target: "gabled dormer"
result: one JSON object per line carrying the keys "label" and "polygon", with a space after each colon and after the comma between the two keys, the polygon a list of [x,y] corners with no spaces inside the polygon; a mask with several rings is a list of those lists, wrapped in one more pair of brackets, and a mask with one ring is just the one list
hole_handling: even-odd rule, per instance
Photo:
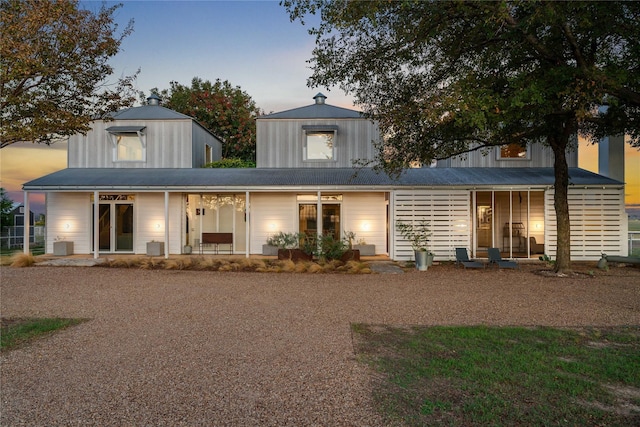
{"label": "gabled dormer", "polygon": [[314,104],[263,116],[257,118],[256,164],[258,168],[323,168],[352,167],[354,160],[373,159],[374,153],[374,142],[379,140],[379,132],[376,125],[357,111],[327,104],[325,95],[318,93],[314,98]]}
{"label": "gabled dormer", "polygon": [[221,141],[192,118],[162,106],[160,98],[155,94],[147,98],[147,105],[130,108],[111,114],[108,118],[94,121],[89,132],[85,135],[74,135],[69,139],[68,158],[68,168],[198,168],[211,161],[219,160],[221,156]]}

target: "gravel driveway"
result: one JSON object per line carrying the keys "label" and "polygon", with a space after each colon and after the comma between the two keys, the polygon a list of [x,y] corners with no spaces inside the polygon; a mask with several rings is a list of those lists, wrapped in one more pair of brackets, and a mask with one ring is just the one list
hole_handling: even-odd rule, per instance
{"label": "gravel driveway", "polygon": [[1,355],[1,425],[192,426],[373,426],[384,424],[372,408],[369,370],[355,360],[349,324],[356,322],[395,324],[436,324],[541,325],[559,326],[640,325],[640,268],[615,268],[594,278],[548,278],[532,273],[543,267],[540,263],[513,271],[499,270],[473,271],[444,266],[431,267],[427,272],[373,275],[232,273],[67,267],[2,268],[0,289],[2,317],[48,316],[81,317],[92,320]]}

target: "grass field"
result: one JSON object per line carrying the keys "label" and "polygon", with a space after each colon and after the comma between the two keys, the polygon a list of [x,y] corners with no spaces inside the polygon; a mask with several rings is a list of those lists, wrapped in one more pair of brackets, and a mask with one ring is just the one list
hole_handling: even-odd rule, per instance
{"label": "grass field", "polygon": [[354,324],[352,328],[358,360],[368,364],[378,373],[375,392],[376,404],[390,421],[412,426],[463,425],[467,426],[502,425],[542,426],[549,425],[640,425],[640,326],[613,328],[570,330],[536,327],[527,328],[507,327],[425,327],[399,328]]}

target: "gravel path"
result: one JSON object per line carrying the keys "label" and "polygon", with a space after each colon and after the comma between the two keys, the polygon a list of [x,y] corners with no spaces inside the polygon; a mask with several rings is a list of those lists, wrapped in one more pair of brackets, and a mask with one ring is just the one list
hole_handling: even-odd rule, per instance
{"label": "gravel path", "polygon": [[1,268],[0,305],[2,317],[50,316],[90,318],[87,322],[21,348],[1,354],[1,425],[190,426],[373,426],[384,424],[372,408],[369,371],[355,360],[349,327],[352,322],[395,324],[466,324],[571,326],[640,325],[640,269],[616,268],[595,278],[564,279],[543,277],[531,272],[538,264],[515,271],[469,271],[442,265],[421,273],[360,275],[231,273],[66,267]]}

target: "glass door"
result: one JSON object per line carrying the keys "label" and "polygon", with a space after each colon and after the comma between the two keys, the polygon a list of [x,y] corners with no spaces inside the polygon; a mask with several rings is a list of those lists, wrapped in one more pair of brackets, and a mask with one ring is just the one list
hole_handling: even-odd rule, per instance
{"label": "glass door", "polygon": [[315,238],[317,235],[318,230],[317,217],[317,204],[299,204],[299,231],[301,234]]}
{"label": "glass door", "polygon": [[340,214],[340,204],[322,204],[322,226],[323,235],[327,236],[330,235],[334,237],[334,239],[339,240],[341,239]]}
{"label": "glass door", "polygon": [[111,204],[99,204],[99,251],[111,251]]}
{"label": "glass door", "polygon": [[115,251],[133,251],[133,204],[115,204],[115,216],[116,214],[115,222],[116,226],[114,231],[115,235]]}
{"label": "glass door", "polygon": [[129,252],[133,251],[133,204],[125,204],[113,203],[100,203],[99,208],[99,219],[98,223],[99,229],[99,250],[106,252]]}

